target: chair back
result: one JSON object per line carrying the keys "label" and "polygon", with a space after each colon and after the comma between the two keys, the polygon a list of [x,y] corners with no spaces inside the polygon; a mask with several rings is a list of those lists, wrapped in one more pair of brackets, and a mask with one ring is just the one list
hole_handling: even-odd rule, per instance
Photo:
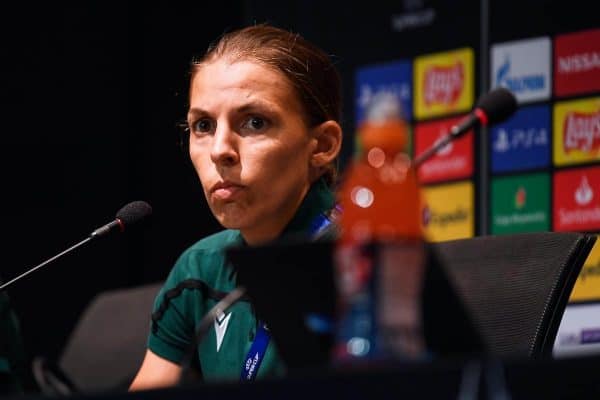
{"label": "chair back", "polygon": [[80,391],[84,393],[101,391],[126,389],[132,381],[140,366],[146,351],[146,343],[150,328],[152,304],[162,284],[155,283],[137,287],[103,292],[96,296],[84,311],[69,338],[58,362],[60,368]]}
{"label": "chair back", "polygon": [[580,233],[544,232],[540,233],[527,233],[499,236],[486,236],[435,243],[431,246],[439,261],[441,267],[457,295],[464,305],[483,341],[487,352],[494,356],[507,357],[531,357],[550,356],[563,313],[578,275],[596,239],[594,235]]}

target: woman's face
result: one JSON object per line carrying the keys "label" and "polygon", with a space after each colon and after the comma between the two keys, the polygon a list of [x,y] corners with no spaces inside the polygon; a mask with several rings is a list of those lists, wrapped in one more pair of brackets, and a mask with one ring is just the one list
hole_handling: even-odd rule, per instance
{"label": "woman's face", "polygon": [[249,61],[230,62],[225,57],[202,65],[191,82],[188,121],[190,128],[190,156],[213,214],[224,227],[239,230],[250,245],[274,239],[291,219],[310,186],[310,159],[317,145],[303,118],[301,105],[291,84],[281,73],[257,63]]}

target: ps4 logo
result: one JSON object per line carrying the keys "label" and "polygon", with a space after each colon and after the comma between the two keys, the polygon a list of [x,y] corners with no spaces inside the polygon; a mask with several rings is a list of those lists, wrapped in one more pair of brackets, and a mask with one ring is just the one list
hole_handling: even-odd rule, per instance
{"label": "ps4 logo", "polygon": [[513,129],[510,133],[504,128],[497,129],[497,137],[493,144],[494,151],[498,153],[504,153],[512,149],[529,149],[533,147],[541,147],[548,146],[549,141],[547,130],[543,128],[539,129],[534,128],[522,129]]}
{"label": "ps4 logo", "polygon": [[507,54],[505,57],[505,61],[499,68],[496,74],[496,78],[495,82],[496,86],[503,86],[516,94],[531,91],[539,91],[545,89],[546,85],[546,80],[544,74],[519,76],[510,76],[511,68],[511,59]]}

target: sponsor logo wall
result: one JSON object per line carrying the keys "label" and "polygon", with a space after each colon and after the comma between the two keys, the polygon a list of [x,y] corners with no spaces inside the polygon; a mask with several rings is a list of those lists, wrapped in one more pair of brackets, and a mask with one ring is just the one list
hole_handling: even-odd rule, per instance
{"label": "sponsor logo wall", "polygon": [[[471,48],[461,48],[453,50],[425,55],[414,58],[414,117],[418,120],[414,125],[414,138],[415,156],[430,148],[447,134],[450,128],[464,117],[464,113],[470,111],[474,102],[474,54]],[[434,242],[472,237],[475,232],[475,188],[472,179],[474,168],[474,132],[470,131],[460,138],[451,142],[422,164],[417,172],[424,189],[425,207],[423,218],[426,234],[429,240]],[[451,184],[444,184],[450,181],[456,181]]]}
{"label": "sponsor logo wall", "polygon": [[[491,46],[490,79],[491,86],[504,86],[514,93],[520,105],[516,114],[506,122],[490,129],[489,143],[490,199],[490,234],[501,234],[532,231],[566,231],[600,233],[600,96],[600,29],[579,32],[572,32],[552,37],[537,37],[502,43],[495,43]],[[597,245],[585,264],[571,297],[570,302],[600,301],[600,279],[594,280],[600,257]]]}
{"label": "sponsor logo wall", "polygon": [[[427,205],[422,218],[429,240],[440,241],[470,237],[476,233],[476,209],[487,211],[489,223],[485,234],[510,234],[522,232],[569,231],[600,233],[600,28],[549,36],[527,37],[507,42],[492,43],[490,47],[489,88],[503,86],[512,91],[520,104],[518,110],[509,120],[491,127],[487,132],[488,189],[487,204],[475,204],[475,194],[478,188],[473,180],[479,170],[477,152],[478,132],[471,132],[442,149],[418,169]],[[364,116],[364,103],[375,93],[382,90],[395,93],[400,99],[413,133],[414,155],[420,154],[442,137],[444,133],[473,107],[475,96],[475,55],[472,49],[464,47],[436,53],[419,55],[412,59],[364,67],[356,74],[357,122]],[[600,302],[599,254],[597,245],[582,271],[570,302]]]}

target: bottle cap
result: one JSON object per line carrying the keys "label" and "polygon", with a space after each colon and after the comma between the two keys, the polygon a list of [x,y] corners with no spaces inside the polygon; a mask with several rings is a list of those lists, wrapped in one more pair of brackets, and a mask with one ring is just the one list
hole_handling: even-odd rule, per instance
{"label": "bottle cap", "polygon": [[370,101],[367,109],[366,118],[359,127],[358,131],[360,140],[362,147],[366,150],[378,147],[387,153],[397,153],[405,150],[408,143],[408,130],[407,125],[403,116],[401,105],[396,95],[386,92],[378,92]]}

